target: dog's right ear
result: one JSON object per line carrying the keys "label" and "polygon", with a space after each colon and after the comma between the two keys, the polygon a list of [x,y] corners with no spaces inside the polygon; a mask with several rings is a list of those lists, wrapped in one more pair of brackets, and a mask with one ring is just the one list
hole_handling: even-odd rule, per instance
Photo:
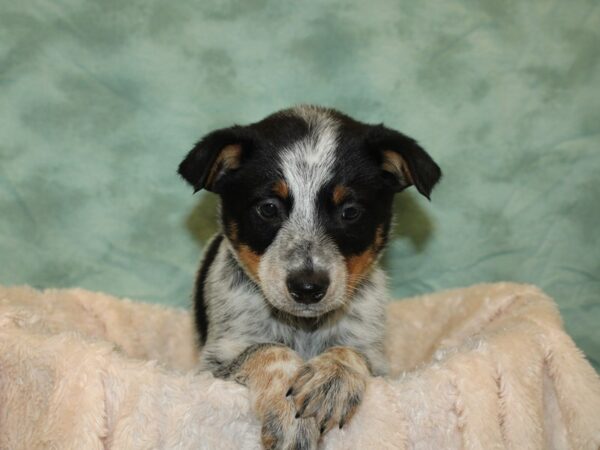
{"label": "dog's right ear", "polygon": [[218,192],[220,183],[226,175],[240,167],[243,154],[251,144],[248,127],[234,126],[211,132],[199,141],[179,165],[178,172],[186,181],[194,187],[195,192],[204,189],[214,192]]}
{"label": "dog's right ear", "polygon": [[395,130],[387,128],[382,125],[371,126],[367,140],[367,144],[370,149],[376,151],[381,161],[381,167],[385,176],[386,183],[393,191],[398,192],[413,184],[420,193],[429,199],[432,189],[442,176],[441,169],[423,148],[413,139]]}

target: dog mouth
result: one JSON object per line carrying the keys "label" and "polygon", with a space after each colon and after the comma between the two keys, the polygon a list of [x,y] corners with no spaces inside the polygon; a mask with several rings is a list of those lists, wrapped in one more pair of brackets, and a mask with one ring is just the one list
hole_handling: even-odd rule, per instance
{"label": "dog mouth", "polygon": [[294,303],[293,300],[287,301],[283,304],[274,305],[272,302],[269,302],[277,311],[300,318],[316,318],[325,315],[335,309],[327,305],[301,305]]}
{"label": "dog mouth", "polygon": [[325,307],[325,305],[303,305],[291,304],[288,312],[293,315],[300,317],[316,317],[324,314],[330,311],[330,309]]}
{"label": "dog mouth", "polygon": [[281,313],[301,318],[316,318],[327,314],[341,307],[346,304],[345,298],[337,298],[337,296],[325,295],[320,301],[312,303],[301,303],[288,292],[282,292],[282,295],[272,296],[273,292],[268,293],[263,291],[266,300],[274,310]]}

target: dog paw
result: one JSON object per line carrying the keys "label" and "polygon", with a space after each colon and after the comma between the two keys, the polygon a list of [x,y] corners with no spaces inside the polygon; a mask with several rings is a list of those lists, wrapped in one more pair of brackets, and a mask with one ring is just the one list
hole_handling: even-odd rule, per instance
{"label": "dog paw", "polygon": [[308,418],[314,418],[321,434],[336,426],[343,427],[353,415],[362,400],[369,371],[366,361],[355,351],[349,348],[335,347],[305,363],[298,371],[287,394],[291,398],[296,410],[296,416],[298,420],[304,420]]}
{"label": "dog paw", "polygon": [[283,398],[272,403],[262,419],[261,436],[262,445],[267,450],[316,450],[320,436],[320,433],[314,418],[296,418],[296,412],[292,403],[287,399]]}

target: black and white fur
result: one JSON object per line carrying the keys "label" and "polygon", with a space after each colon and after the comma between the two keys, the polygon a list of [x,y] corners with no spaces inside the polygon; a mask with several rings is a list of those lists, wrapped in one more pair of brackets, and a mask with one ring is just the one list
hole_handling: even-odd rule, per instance
{"label": "black and white fur", "polygon": [[[275,358],[275,350],[288,352],[273,367],[289,374],[279,389],[288,392],[303,389],[297,382],[307,370],[314,359],[333,349],[349,349],[354,353],[329,352],[330,364],[319,358],[323,370],[322,381],[341,375],[333,369],[342,367],[353,376],[360,371],[361,360],[373,376],[386,374],[384,347],[385,306],[388,299],[385,276],[376,261],[388,238],[393,194],[413,184],[427,198],[442,174],[439,167],[413,139],[381,125],[363,124],[335,110],[313,106],[298,106],[272,115],[254,124],[213,131],[199,142],[180,165],[179,172],[196,190],[207,189],[220,195],[222,232],[209,244],[197,278],[195,297],[195,316],[202,347],[201,366],[216,376],[244,380],[243,371],[255,374],[262,371],[260,365]],[[358,403],[362,392],[344,396],[342,379],[333,395],[303,393],[299,414],[314,403],[313,416],[299,418],[305,425],[296,427],[285,406],[256,406],[263,423],[263,446],[272,448],[299,447],[314,448],[318,439],[311,431],[310,417],[322,418],[315,426],[322,432],[332,426],[337,407],[342,425],[345,401]],[[336,395],[341,399],[338,406],[328,405]],[[317,294],[310,290],[311,285],[321,290]],[[256,369],[250,369],[254,357]]]}

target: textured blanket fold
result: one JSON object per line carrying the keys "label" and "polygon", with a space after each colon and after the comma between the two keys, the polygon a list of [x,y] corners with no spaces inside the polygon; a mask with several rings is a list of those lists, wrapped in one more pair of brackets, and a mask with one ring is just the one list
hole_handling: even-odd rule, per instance
{"label": "textured blanket fold", "polygon": [[[250,409],[245,387],[193,371],[197,360],[191,316],[184,311],[124,300],[79,289],[37,291],[26,287],[0,288],[0,449],[200,449],[259,448],[259,426]],[[388,379],[375,378],[370,381],[362,407],[346,428],[329,432],[322,441],[323,449],[448,448],[491,449],[600,449],[600,379],[562,328],[561,320],[553,301],[533,286],[504,283],[475,286],[423,296],[389,304],[387,349],[393,373]]]}

